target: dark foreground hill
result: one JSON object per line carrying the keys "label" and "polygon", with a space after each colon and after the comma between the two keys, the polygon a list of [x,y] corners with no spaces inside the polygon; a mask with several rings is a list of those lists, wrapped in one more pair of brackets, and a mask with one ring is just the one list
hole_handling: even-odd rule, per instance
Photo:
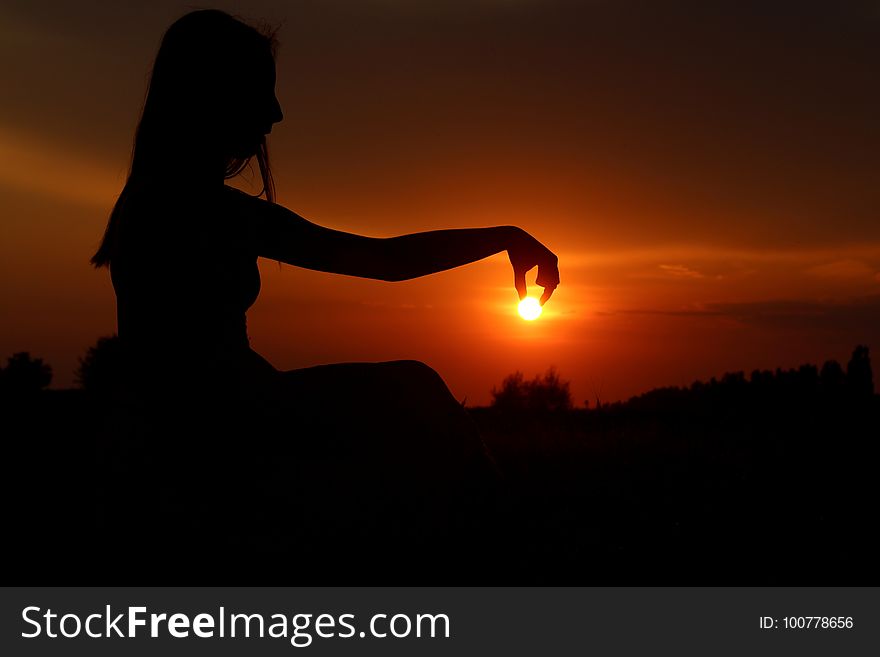
{"label": "dark foreground hill", "polygon": [[[50,583],[475,584],[821,584],[876,584],[878,470],[880,403],[872,391],[809,370],[730,376],[688,389],[658,389],[626,403],[586,410],[541,411],[510,408],[471,409],[502,474],[491,501],[475,500],[459,523],[441,500],[431,512],[406,506],[406,490],[397,487],[384,501],[375,491],[388,483],[352,472],[336,479],[307,459],[284,466],[282,481],[272,481],[249,454],[249,444],[226,444],[221,427],[204,436],[196,428],[140,427],[103,397],[75,390],[37,392],[3,399],[6,477],[12,483],[4,534],[13,551],[6,561],[13,580]],[[285,440],[288,434],[279,427],[272,439]],[[193,440],[200,445],[197,456],[186,448]]]}

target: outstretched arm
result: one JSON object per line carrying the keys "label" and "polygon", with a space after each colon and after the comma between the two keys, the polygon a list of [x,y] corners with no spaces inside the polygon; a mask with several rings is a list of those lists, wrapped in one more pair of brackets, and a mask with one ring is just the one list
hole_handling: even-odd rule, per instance
{"label": "outstretched arm", "polygon": [[479,260],[506,250],[514,270],[514,282],[521,299],[526,295],[525,275],[531,268],[538,267],[537,284],[544,288],[541,303],[549,299],[559,280],[556,256],[526,232],[512,225],[487,228],[438,230],[387,238],[373,238],[321,227],[276,204],[260,202],[257,223],[259,255],[309,269],[390,281],[406,280],[450,269]]}

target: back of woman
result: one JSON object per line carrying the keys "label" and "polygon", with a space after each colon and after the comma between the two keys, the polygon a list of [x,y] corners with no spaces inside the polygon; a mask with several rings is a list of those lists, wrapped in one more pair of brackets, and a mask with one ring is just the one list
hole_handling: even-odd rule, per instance
{"label": "back of woman", "polygon": [[130,383],[140,392],[166,397],[184,395],[234,396],[250,356],[245,313],[257,297],[261,283],[245,220],[236,212],[224,187],[210,191],[176,193],[173,188],[146,186],[126,194],[118,218],[115,252],[110,271],[117,298],[118,331],[124,352],[136,377]]}

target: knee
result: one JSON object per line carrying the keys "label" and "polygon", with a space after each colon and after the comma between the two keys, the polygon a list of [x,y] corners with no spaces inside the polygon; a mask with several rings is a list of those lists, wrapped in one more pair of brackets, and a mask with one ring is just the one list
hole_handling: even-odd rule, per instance
{"label": "knee", "polygon": [[397,375],[405,379],[440,382],[442,383],[442,379],[438,373],[432,368],[423,362],[415,360],[398,360],[386,363],[386,366]]}
{"label": "knee", "polygon": [[452,396],[438,372],[423,362],[415,360],[400,360],[390,362],[386,364],[404,388],[411,390],[416,389],[424,390],[426,389]]}

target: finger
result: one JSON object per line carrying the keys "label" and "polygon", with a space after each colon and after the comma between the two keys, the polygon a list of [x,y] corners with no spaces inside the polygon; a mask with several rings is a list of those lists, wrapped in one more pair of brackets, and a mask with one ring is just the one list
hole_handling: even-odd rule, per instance
{"label": "finger", "polygon": [[526,274],[526,270],[518,269],[514,269],[514,284],[519,296],[520,300],[524,299],[527,295]]}
{"label": "finger", "polygon": [[539,267],[538,275],[535,282],[542,287],[549,287],[553,288],[558,287],[560,281],[558,268],[546,265]]}
{"label": "finger", "polygon": [[540,299],[540,305],[542,306],[550,299],[552,295],[555,290],[555,286],[548,286],[544,288],[544,291]]}

